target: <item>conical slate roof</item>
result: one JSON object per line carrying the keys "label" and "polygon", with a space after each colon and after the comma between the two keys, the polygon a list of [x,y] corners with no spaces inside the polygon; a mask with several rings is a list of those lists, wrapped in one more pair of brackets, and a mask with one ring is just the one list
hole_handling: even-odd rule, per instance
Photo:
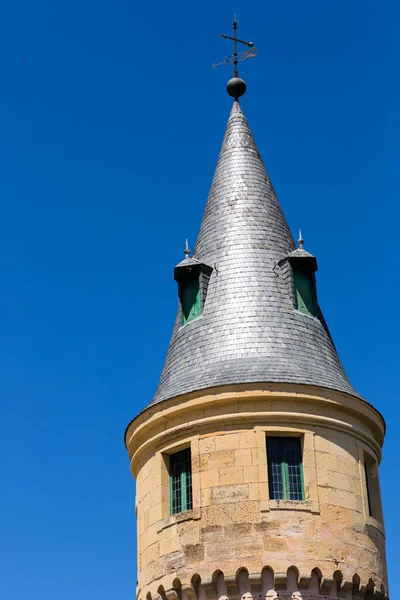
{"label": "conical slate roof", "polygon": [[189,392],[221,385],[256,382],[279,382],[302,383],[332,388],[358,396],[347,378],[321,314],[316,318],[295,310],[289,287],[279,263],[295,251],[296,246],[239,103],[235,100],[228,122],[193,256],[197,260],[213,267],[203,313],[200,317],[182,326],[179,310],[159,385],[151,404]]}

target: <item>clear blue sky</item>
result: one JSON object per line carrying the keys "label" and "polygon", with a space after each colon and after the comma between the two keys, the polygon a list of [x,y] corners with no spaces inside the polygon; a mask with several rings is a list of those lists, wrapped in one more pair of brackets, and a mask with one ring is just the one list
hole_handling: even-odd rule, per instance
{"label": "clear blue sky", "polygon": [[181,258],[186,236],[193,247],[231,103],[223,88],[231,71],[223,67],[215,71],[210,66],[230,52],[230,44],[216,35],[230,30],[232,13],[238,11],[241,36],[256,41],[260,55],[241,69],[249,88],[242,104],[293,233],[301,226],[308,250],[317,255],[319,299],[344,364],[354,386],[386,416],[388,430],[381,473],[391,575],[395,578],[400,526],[398,509],[399,345],[399,107],[399,5],[397,1],[355,0],[263,2],[161,2],[20,0],[3,4],[1,21],[0,168],[1,215],[0,220],[0,391],[1,395],[0,596],[10,600],[110,600],[134,598],[136,578],[134,485],[123,443],[124,426],[153,396],[163,362],[177,306],[173,267]]}

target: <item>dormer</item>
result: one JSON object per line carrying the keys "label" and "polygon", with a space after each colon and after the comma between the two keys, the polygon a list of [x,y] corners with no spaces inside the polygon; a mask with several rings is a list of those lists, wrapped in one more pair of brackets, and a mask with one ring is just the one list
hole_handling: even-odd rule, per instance
{"label": "dormer", "polygon": [[187,246],[185,252],[186,258],[178,264],[174,270],[174,278],[178,285],[178,294],[180,303],[181,315],[181,322],[182,326],[196,319],[202,315],[205,303],[209,281],[212,271],[211,267],[195,259],[190,257],[188,248]]}
{"label": "dormer", "polygon": [[318,268],[316,259],[313,255],[306,251],[302,247],[297,249],[288,256],[288,261],[292,268],[293,284],[295,308],[301,312],[314,316],[316,316],[317,310],[317,301],[315,273]]}

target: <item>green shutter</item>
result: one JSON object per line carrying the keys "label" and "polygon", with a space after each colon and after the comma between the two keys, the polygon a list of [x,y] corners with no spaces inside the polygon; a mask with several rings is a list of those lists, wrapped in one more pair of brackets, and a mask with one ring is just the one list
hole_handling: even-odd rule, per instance
{"label": "green shutter", "polygon": [[196,280],[182,284],[181,302],[182,304],[182,325],[200,316],[201,312],[200,293],[199,281],[197,278]]}
{"label": "green shutter", "polygon": [[300,439],[295,437],[283,438],[285,437],[273,437],[267,436],[267,452],[270,498],[277,500],[286,500],[305,501],[303,470]]}
{"label": "green shutter", "polygon": [[192,482],[191,459],[191,454],[190,449],[186,449],[177,453],[170,455],[169,464],[170,488],[170,514],[176,514],[188,510],[192,508]]}
{"label": "green shutter", "polygon": [[314,304],[313,284],[311,276],[300,271],[294,271],[293,274],[295,294],[295,298],[296,308],[300,311],[311,315],[315,315]]}

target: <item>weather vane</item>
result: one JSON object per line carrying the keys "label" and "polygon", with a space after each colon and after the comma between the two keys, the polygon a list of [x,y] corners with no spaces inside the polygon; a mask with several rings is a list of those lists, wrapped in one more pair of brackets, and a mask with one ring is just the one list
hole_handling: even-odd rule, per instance
{"label": "weather vane", "polygon": [[[234,42],[233,48],[234,50],[233,54],[226,57],[224,61],[217,63],[213,65],[214,68],[221,65],[234,65],[234,77],[237,78],[238,76],[238,63],[253,57],[257,56],[257,48],[254,47],[254,43],[243,40],[237,38],[238,21],[235,14],[234,18],[233,25],[234,36],[230,36],[225,34],[220,34],[220,37],[231,40]],[[241,44],[245,45],[250,48],[237,53],[237,44]]]}

